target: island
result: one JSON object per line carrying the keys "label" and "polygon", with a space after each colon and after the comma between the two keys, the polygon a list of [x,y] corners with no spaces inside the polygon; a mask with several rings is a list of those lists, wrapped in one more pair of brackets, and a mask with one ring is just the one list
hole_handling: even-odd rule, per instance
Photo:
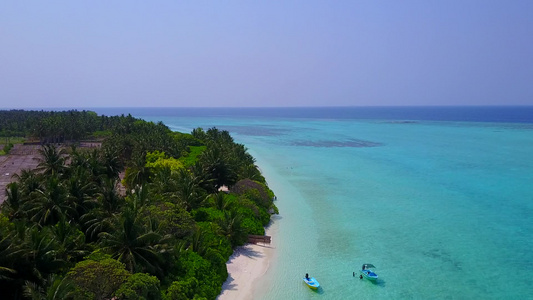
{"label": "island", "polygon": [[1,169],[0,218],[0,295],[8,299],[216,299],[228,277],[227,262],[237,248],[245,244],[250,236],[264,236],[272,214],[276,214],[275,197],[245,146],[234,141],[229,132],[215,128],[198,128],[189,133],[174,132],[162,123],[149,122],[130,116],[102,116],[90,111],[37,111],[12,110],[0,112],[0,164]]}

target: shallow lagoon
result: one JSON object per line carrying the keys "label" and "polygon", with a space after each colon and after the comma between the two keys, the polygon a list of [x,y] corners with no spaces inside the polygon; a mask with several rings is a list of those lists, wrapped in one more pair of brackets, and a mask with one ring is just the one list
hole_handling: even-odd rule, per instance
{"label": "shallow lagoon", "polygon": [[[274,224],[276,252],[264,279],[257,283],[256,299],[348,299],[356,296],[361,299],[448,299],[521,299],[533,296],[533,256],[532,252],[533,180],[533,127],[529,124],[440,121],[423,121],[298,118],[214,116],[178,117],[135,114],[144,119],[163,122],[174,130],[189,132],[196,127],[228,129],[237,141],[246,145],[254,156],[278,198],[277,205],[281,211]],[[373,263],[380,278],[376,284],[351,276],[364,263]],[[321,292],[313,292],[300,280],[306,272],[317,278],[322,286]],[[508,273],[502,274],[501,267],[509,268]]]}

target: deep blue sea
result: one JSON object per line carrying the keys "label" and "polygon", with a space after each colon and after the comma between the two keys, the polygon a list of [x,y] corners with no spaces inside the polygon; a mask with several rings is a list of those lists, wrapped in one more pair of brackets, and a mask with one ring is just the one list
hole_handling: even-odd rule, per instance
{"label": "deep blue sea", "polygon": [[[215,108],[209,109],[141,108],[91,109],[103,115],[128,114],[154,122],[161,121],[175,131],[188,132],[197,127],[225,129],[253,155],[278,199],[276,203],[281,213],[273,221],[275,255],[265,276],[256,285],[255,299],[533,299],[533,107],[345,107],[341,108]],[[353,276],[363,263],[373,263],[379,278],[376,284]],[[323,288],[316,293],[306,287],[301,279],[306,272],[318,279]]]}

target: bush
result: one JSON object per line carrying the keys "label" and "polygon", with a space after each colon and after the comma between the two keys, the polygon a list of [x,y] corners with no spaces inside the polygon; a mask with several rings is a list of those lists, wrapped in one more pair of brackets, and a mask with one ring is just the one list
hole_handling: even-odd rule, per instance
{"label": "bush", "polygon": [[195,223],[192,216],[185,210],[178,205],[168,202],[164,202],[145,207],[145,212],[146,216],[157,222],[162,233],[167,234],[171,234],[177,238],[182,238],[192,234]]}
{"label": "bush", "polygon": [[215,221],[220,219],[224,216],[223,212],[214,208],[208,208],[202,207],[191,212],[196,222],[210,222]]}
{"label": "bush", "polygon": [[74,283],[76,290],[76,299],[94,298],[99,299],[111,298],[115,291],[126,281],[130,274],[125,268],[125,265],[114,259],[107,258],[98,261],[92,260],[87,260],[79,262],[68,274],[68,279]]}
{"label": "bush", "polygon": [[115,293],[116,297],[121,300],[157,300],[161,299],[160,287],[160,283],[158,279],[154,276],[148,274],[142,273],[135,273],[126,280]]}
{"label": "bush", "polygon": [[221,291],[221,286],[224,280],[221,279],[217,274],[209,260],[203,258],[195,252],[187,251],[180,256],[179,267],[179,274],[183,274],[182,277],[172,283],[165,294],[165,298],[169,300],[202,299],[215,299]]}
{"label": "bush", "polygon": [[233,186],[231,192],[251,200],[259,206],[268,209],[273,206],[273,201],[274,195],[272,191],[265,185],[259,182],[248,179],[244,179],[239,181]]}
{"label": "bush", "polygon": [[11,143],[4,145],[3,149],[3,153],[6,154],[10,153],[8,152],[15,146]]}
{"label": "bush", "polygon": [[175,171],[180,169],[184,167],[183,163],[177,159],[165,155],[165,152],[160,152],[156,150],[155,151],[146,153],[146,167],[152,168],[156,171],[164,168],[170,168],[170,170]]}

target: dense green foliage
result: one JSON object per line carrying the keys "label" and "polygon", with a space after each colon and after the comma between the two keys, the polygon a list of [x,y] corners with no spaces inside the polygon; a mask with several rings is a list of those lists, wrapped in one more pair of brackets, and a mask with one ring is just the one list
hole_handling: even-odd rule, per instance
{"label": "dense green foliage", "polygon": [[23,137],[39,139],[42,142],[63,142],[69,140],[78,140],[86,137],[96,132],[110,130],[118,124],[124,118],[100,116],[93,112],[85,111],[74,111],[76,110],[58,112],[52,111],[35,111],[12,110],[8,111],[0,111],[0,137]]}
{"label": "dense green foliage", "polygon": [[[195,129],[192,134],[174,133],[161,123],[146,122],[129,116],[105,117],[89,112],[44,112],[0,111],[0,132],[10,131],[41,138],[41,142],[73,140],[94,136],[95,131],[104,139],[101,147],[90,149],[68,145],[46,144],[41,148],[39,166],[34,170],[22,170],[7,187],[0,214],[0,295],[6,299],[141,299],[213,299],[220,293],[222,284],[227,277],[226,262],[235,247],[244,243],[248,234],[263,234],[271,212],[275,210],[272,193],[243,145],[235,143],[227,131]],[[78,126],[79,132],[61,130],[62,126]],[[221,186],[229,187],[230,193],[218,192]],[[38,134],[40,126],[46,126],[47,134]],[[46,124],[57,121],[60,126],[48,128]],[[122,181],[118,175],[122,172],[126,173]]]}

